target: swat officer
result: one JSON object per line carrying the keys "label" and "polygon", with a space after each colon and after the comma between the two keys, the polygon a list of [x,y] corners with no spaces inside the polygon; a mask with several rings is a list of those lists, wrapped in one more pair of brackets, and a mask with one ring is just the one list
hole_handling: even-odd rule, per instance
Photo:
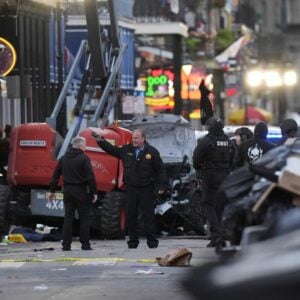
{"label": "swat officer", "polygon": [[140,208],[144,221],[144,227],[148,248],[156,248],[159,242],[155,237],[154,193],[153,192],[155,184],[158,185],[158,191],[161,195],[167,186],[167,178],[165,169],[158,150],[146,142],[145,134],[140,128],[133,131],[131,144],[124,145],[121,147],[114,146],[96,133],[92,133],[98,144],[104,151],[122,160],[124,169],[125,201],[126,201],[127,227],[129,238],[127,243],[129,248],[137,248],[139,243],[139,238],[137,228],[138,212]]}
{"label": "swat officer", "polygon": [[222,210],[222,200],[218,199],[218,195],[217,191],[219,187],[228,174],[230,170],[234,154],[234,149],[230,140],[223,130],[223,123],[221,119],[213,117],[210,117],[206,124],[209,133],[201,139],[195,149],[193,155],[193,165],[196,170],[201,171],[202,177],[202,201],[204,210],[210,226],[211,234],[211,241],[206,247],[215,247],[220,242],[222,242],[222,237],[220,225],[220,222]]}

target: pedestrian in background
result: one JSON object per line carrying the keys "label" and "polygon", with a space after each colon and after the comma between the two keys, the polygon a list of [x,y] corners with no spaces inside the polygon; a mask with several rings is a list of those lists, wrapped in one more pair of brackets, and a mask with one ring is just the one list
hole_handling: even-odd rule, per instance
{"label": "pedestrian in background", "polygon": [[211,102],[209,98],[209,94],[212,92],[206,87],[204,79],[202,79],[200,85],[199,84],[199,89],[201,94],[200,98],[200,102],[201,120],[201,124],[204,125],[205,125],[208,119],[213,116],[213,108]]}
{"label": "pedestrian in background", "polygon": [[95,203],[97,200],[97,190],[95,177],[89,157],[84,153],[86,145],[86,141],[85,138],[77,136],[71,141],[72,147],[59,161],[53,174],[50,186],[50,193],[49,200],[55,199],[55,192],[59,180],[62,175],[63,179],[63,189],[65,213],[63,227],[63,234],[62,251],[71,251],[72,235],[74,214],[76,210],[78,211],[80,227],[79,232],[79,238],[82,245],[81,250],[92,250],[89,239],[89,211],[91,203]]}
{"label": "pedestrian in background", "polygon": [[252,132],[249,128],[245,127],[241,127],[237,129],[236,130],[234,134],[234,139],[236,147],[237,147],[243,142],[246,140],[253,138],[253,134]]}
{"label": "pedestrian in background", "polygon": [[220,244],[223,244],[222,234],[220,226],[222,210],[223,210],[223,200],[218,198],[218,189],[223,181],[229,173],[231,168],[234,155],[234,149],[230,140],[223,130],[223,121],[218,118],[212,117],[208,119],[206,126],[207,126],[208,134],[199,141],[193,153],[193,165],[196,170],[201,172],[202,176],[202,202],[205,213],[210,226],[211,236],[211,241],[206,247],[214,247]]}
{"label": "pedestrian in background", "polygon": [[147,240],[147,244],[149,248],[156,248],[159,242],[155,236],[155,216],[154,211],[155,207],[154,203],[155,197],[153,192],[156,187],[161,195],[167,186],[167,178],[165,169],[159,151],[155,148],[147,143],[145,133],[140,129],[135,129],[132,135],[132,143],[120,147],[114,146],[96,133],[92,133],[98,144],[104,151],[122,160],[124,169],[124,175],[123,179],[125,187],[126,219],[127,227],[129,238],[127,242],[129,248],[137,248],[139,243],[139,236],[137,228],[138,222],[138,213],[140,208],[144,222],[144,229]]}
{"label": "pedestrian in background", "polygon": [[298,126],[295,120],[293,119],[285,119],[280,123],[280,127],[282,136],[282,138],[279,142],[278,145],[281,145],[285,143],[288,138],[293,138],[298,137]]}
{"label": "pedestrian in background", "polygon": [[7,170],[9,154],[10,137],[12,129],[12,127],[10,124],[6,124],[4,130],[5,135],[3,138],[3,133],[1,129],[0,149],[0,173],[2,173],[3,184],[7,184]]}
{"label": "pedestrian in background", "polygon": [[243,141],[238,148],[234,160],[235,166],[238,167],[242,166],[246,164],[252,164],[263,156],[267,152],[276,146],[268,141],[267,142],[268,129],[268,125],[264,122],[259,122],[255,125],[254,132],[254,137],[250,139]]}

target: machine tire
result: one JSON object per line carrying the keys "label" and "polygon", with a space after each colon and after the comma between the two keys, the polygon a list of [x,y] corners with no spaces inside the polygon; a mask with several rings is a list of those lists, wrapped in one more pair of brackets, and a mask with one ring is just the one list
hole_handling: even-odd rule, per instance
{"label": "machine tire", "polygon": [[16,189],[14,190],[13,191],[13,196],[15,204],[10,207],[9,214],[9,218],[11,221],[11,223],[17,226],[21,226],[26,227],[35,228],[35,223],[32,216],[30,208],[30,192]]}
{"label": "machine tire", "polygon": [[125,239],[125,206],[123,192],[114,191],[112,192],[107,192],[102,201],[101,224],[101,234],[102,238],[107,239]]}
{"label": "machine tire", "polygon": [[4,185],[0,185],[0,242],[2,238],[2,237],[6,235],[8,232],[9,227],[8,212],[8,203],[10,191],[9,193],[9,187]]}
{"label": "machine tire", "polygon": [[202,208],[201,201],[201,196],[198,191],[196,191],[191,195],[190,200],[190,205],[189,210],[190,212],[188,217],[189,219],[191,228],[198,234],[201,235],[205,234],[204,227],[203,227],[205,223],[206,219]]}

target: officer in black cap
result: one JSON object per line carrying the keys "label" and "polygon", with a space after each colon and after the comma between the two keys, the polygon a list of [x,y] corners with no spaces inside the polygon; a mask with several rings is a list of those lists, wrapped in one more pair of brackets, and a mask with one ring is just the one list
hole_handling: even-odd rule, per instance
{"label": "officer in black cap", "polygon": [[208,134],[201,139],[195,149],[193,155],[193,165],[196,170],[201,171],[202,177],[202,203],[210,226],[211,234],[211,241],[206,247],[213,247],[217,246],[219,242],[222,242],[222,237],[220,225],[220,222],[222,210],[222,200],[218,199],[218,194],[217,192],[219,187],[230,171],[234,153],[234,149],[230,140],[223,130],[223,122],[220,118],[210,117],[206,123],[208,131]]}
{"label": "officer in black cap", "polygon": [[281,145],[285,143],[288,138],[293,138],[298,137],[298,126],[295,120],[293,119],[286,119],[282,121],[280,125],[282,136],[282,138],[278,144],[279,145]]}

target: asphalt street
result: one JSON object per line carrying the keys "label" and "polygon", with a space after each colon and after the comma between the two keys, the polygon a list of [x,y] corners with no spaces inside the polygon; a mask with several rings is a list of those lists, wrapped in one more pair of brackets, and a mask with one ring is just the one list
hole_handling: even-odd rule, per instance
{"label": "asphalt street", "polygon": [[[135,249],[128,249],[125,240],[98,240],[92,241],[93,251],[82,251],[78,241],[74,241],[72,245],[72,251],[65,252],[61,250],[60,242],[39,242],[0,244],[0,300],[29,299],[107,299],[111,300],[116,299],[144,299],[163,299],[182,300],[191,299],[190,295],[182,288],[181,281],[192,268],[213,260],[218,259],[212,248],[206,248],[207,240],[196,238],[168,238],[161,239],[158,249],[148,249],[145,240],[141,240],[139,247]],[[191,267],[160,267],[156,261],[155,257],[165,257],[171,250],[188,247],[192,252]]]}

